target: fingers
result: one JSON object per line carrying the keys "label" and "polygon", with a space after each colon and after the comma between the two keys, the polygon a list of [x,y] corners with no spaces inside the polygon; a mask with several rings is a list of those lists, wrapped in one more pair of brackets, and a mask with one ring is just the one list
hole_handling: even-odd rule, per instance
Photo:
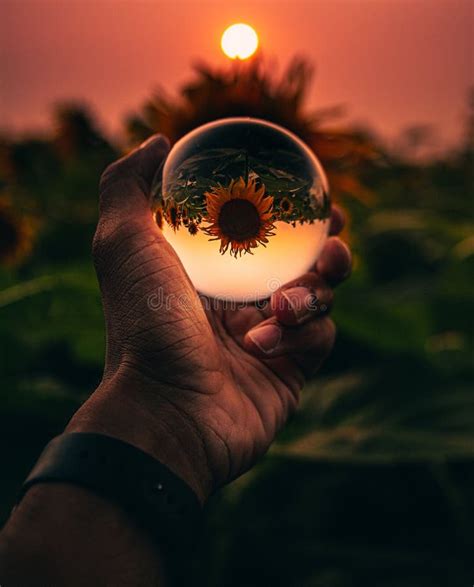
{"label": "fingers", "polygon": [[289,355],[297,359],[298,363],[306,368],[309,364],[318,365],[322,362],[332,348],[334,343],[336,330],[333,321],[328,317],[324,317],[297,327],[288,327],[277,322],[275,318],[271,318],[248,331],[244,340],[245,348],[261,359],[269,359]]}
{"label": "fingers", "polygon": [[336,285],[348,277],[351,271],[352,257],[350,250],[344,242],[334,236],[340,233],[344,227],[345,223],[345,213],[336,205],[332,206],[329,233],[330,237],[324,247],[319,260],[316,265],[316,271],[323,276],[326,281],[332,285]]}
{"label": "fingers", "polygon": [[333,292],[321,277],[321,276],[315,273],[307,273],[299,278],[288,283],[273,294],[270,301],[270,306],[273,314],[281,324],[291,326],[303,324],[316,317],[329,311],[333,301]]}
{"label": "fingers", "polygon": [[149,200],[153,179],[157,171],[163,163],[169,151],[169,142],[163,135],[154,135],[131,153],[110,165],[103,173],[100,183],[100,215],[120,215],[128,218],[143,214],[146,210],[149,215]]}
{"label": "fingers", "polygon": [[[303,374],[308,376],[319,367],[331,350],[334,344],[336,331],[333,321],[325,315],[330,310],[333,300],[333,292],[330,286],[339,283],[350,274],[352,260],[350,250],[338,237],[331,236],[327,241],[315,268],[315,272],[308,273],[288,283],[273,294],[270,301],[271,317],[250,329],[244,337],[244,345],[248,351],[261,359],[274,359],[285,356],[290,357],[298,364]],[[337,235],[344,227],[344,215],[336,205],[332,210],[329,235]]]}
{"label": "fingers", "polygon": [[340,233],[344,227],[345,223],[345,215],[341,208],[334,204],[331,209],[330,225],[329,232],[330,235],[336,235]]}
{"label": "fingers", "polygon": [[323,279],[331,285],[336,285],[348,277],[351,271],[352,261],[352,256],[349,247],[337,237],[332,236],[327,240],[320,257],[316,264],[316,270]]}
{"label": "fingers", "polygon": [[295,348],[292,352],[292,356],[306,378],[313,376],[320,367],[332,350],[334,346],[336,338],[336,327],[333,321],[328,317],[324,318],[306,326],[309,331],[306,335],[310,342],[299,351]]}

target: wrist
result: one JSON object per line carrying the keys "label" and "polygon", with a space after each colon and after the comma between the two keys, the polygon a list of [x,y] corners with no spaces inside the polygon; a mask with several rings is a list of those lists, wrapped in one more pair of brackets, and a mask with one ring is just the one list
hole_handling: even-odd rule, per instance
{"label": "wrist", "polygon": [[66,483],[49,483],[33,486],[17,506],[0,535],[0,566],[2,573],[2,585],[20,585],[24,587],[42,585],[67,585],[71,587],[100,583],[105,577],[115,586],[130,584],[125,578],[134,576],[134,584],[162,584],[163,578],[161,553],[147,535],[136,525],[128,514],[111,502],[83,488]]}
{"label": "wrist", "polygon": [[127,376],[104,381],[73,417],[67,427],[65,432],[94,432],[114,437],[137,447],[146,452],[166,466],[188,484],[196,494],[201,504],[205,502],[214,489],[213,477],[209,465],[203,440],[192,420],[166,397],[183,393],[183,390],[174,390],[144,381],[140,378]]}

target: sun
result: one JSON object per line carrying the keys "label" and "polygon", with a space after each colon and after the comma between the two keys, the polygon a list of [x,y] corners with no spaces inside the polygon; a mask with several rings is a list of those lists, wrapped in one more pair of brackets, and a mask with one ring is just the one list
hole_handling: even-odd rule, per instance
{"label": "sun", "polygon": [[238,23],[227,28],[223,34],[221,40],[221,47],[226,56],[232,59],[236,59],[245,60],[254,54],[258,47],[259,41],[258,36],[254,29],[247,24],[242,23]]}

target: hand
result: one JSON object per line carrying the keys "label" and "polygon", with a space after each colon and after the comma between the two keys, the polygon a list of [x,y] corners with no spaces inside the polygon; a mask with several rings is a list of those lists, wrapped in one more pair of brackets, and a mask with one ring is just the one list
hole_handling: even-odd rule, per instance
{"label": "hand", "polygon": [[[348,248],[336,237],[330,237],[313,271],[286,285],[272,295],[271,303],[261,310],[252,304],[240,309],[224,309],[221,304],[203,304],[171,246],[167,242],[152,217],[149,199],[152,178],[169,151],[168,142],[157,135],[126,157],[111,165],[102,176],[100,187],[100,217],[93,245],[94,259],[102,293],[107,335],[106,363],[102,384],[69,423],[68,431],[91,431],[107,433],[139,446],[166,464],[191,485],[203,502],[213,490],[247,471],[266,450],[297,405],[304,379],[319,367],[334,344],[335,324],[326,316],[332,301],[331,287],[350,274],[351,257]],[[343,222],[341,212],[334,210],[331,222],[331,234],[341,231]],[[167,302],[167,307],[157,311],[150,302],[157,293]]]}

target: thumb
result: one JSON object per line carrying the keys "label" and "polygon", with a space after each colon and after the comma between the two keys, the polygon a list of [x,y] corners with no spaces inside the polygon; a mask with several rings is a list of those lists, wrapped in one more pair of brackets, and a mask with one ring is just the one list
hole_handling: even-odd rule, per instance
{"label": "thumb", "polygon": [[99,186],[100,198],[100,219],[116,220],[120,222],[120,217],[130,219],[150,214],[150,199],[153,179],[162,166],[169,151],[169,141],[162,135],[154,135],[129,154],[108,166],[102,175]]}
{"label": "thumb", "polygon": [[169,151],[169,142],[163,135],[154,135],[131,153],[108,166],[102,175],[99,187],[100,196],[99,219],[93,243],[93,256],[98,273],[108,272],[115,263],[116,264],[129,253],[143,249],[148,242],[159,242],[162,247],[163,258],[170,253],[169,247],[156,224],[151,213],[150,201],[153,179],[159,173]]}

